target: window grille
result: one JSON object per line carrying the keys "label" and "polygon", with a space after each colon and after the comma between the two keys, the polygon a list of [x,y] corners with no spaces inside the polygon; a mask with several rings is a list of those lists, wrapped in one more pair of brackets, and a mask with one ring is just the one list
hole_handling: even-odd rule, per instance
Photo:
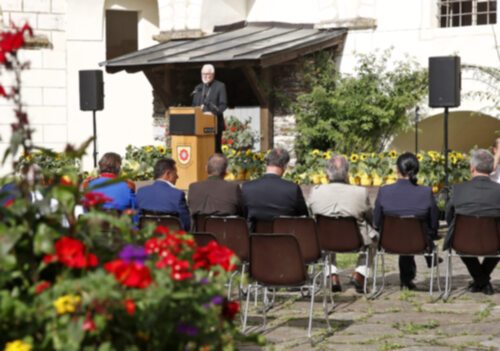
{"label": "window grille", "polygon": [[440,0],[438,3],[438,17],[440,27],[457,27],[477,25],[496,24],[497,22],[497,0]]}

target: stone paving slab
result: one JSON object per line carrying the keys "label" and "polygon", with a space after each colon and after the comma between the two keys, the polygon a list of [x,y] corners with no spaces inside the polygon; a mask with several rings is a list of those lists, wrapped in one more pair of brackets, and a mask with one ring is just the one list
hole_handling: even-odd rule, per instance
{"label": "stone paving slab", "polygon": [[[413,350],[437,351],[446,350],[500,350],[500,269],[494,270],[492,283],[497,293],[491,296],[470,293],[464,290],[471,278],[459,258],[453,258],[453,271],[454,275],[452,295],[446,302],[429,297],[428,291],[428,270],[422,258],[416,258],[418,271],[416,280],[418,291],[401,291],[399,287],[399,275],[397,271],[397,256],[386,256],[386,266],[390,268],[387,275],[385,292],[378,298],[372,301],[357,293],[348,284],[348,279],[353,269],[341,272],[341,276],[344,292],[334,294],[336,306],[328,317],[334,331],[328,334],[322,311],[321,298],[317,297],[314,309],[313,336],[312,341],[307,336],[307,330],[309,299],[300,297],[299,293],[289,292],[276,298],[276,306],[268,312],[268,323],[265,329],[260,328],[261,319],[257,318],[252,303],[251,308],[253,318],[250,321],[251,330],[260,332],[267,339],[267,344],[261,347],[246,345],[240,349],[244,351],[265,350],[276,351],[295,350],[360,350],[364,351]],[[441,264],[441,270],[445,271],[445,266]]]}

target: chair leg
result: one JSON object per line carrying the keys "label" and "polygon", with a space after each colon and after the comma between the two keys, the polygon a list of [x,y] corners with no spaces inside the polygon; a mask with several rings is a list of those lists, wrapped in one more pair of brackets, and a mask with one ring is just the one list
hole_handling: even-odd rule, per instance
{"label": "chair leg", "polygon": [[377,295],[377,279],[378,267],[379,253],[380,252],[376,251],[374,259],[373,277],[372,288],[372,293],[369,297],[370,299],[374,299]]}
{"label": "chair leg", "polygon": [[448,252],[445,279],[445,289],[443,299],[446,301],[449,297],[451,292],[452,278],[452,257],[451,252]]}
{"label": "chair leg", "polygon": [[309,339],[311,336],[312,322],[313,310],[315,294],[315,290],[314,281],[311,287],[312,291],[311,295],[311,299],[309,311],[309,315],[308,330],[308,335]]}
{"label": "chair leg", "polygon": [[366,262],[365,263],[366,269],[367,271],[365,276],[363,289],[365,297],[367,294],[367,288],[369,276],[369,262],[370,254],[369,250],[366,250],[365,253]]}
{"label": "chair leg", "polygon": [[248,313],[248,309],[250,301],[250,297],[252,286],[252,284],[249,284],[247,288],[248,289],[247,291],[246,302],[245,307],[243,320],[242,327],[242,332],[244,333],[246,329],[247,323]]}
{"label": "chair leg", "polygon": [[228,287],[227,298],[229,300],[231,300],[232,290],[233,281],[235,276],[240,273],[239,271],[235,270],[231,275],[229,279],[229,282],[227,283]]}
{"label": "chair leg", "polygon": [[435,255],[436,257],[435,251],[432,252],[431,261],[431,273],[430,282],[429,293],[431,297],[433,294],[434,273],[435,263]]}

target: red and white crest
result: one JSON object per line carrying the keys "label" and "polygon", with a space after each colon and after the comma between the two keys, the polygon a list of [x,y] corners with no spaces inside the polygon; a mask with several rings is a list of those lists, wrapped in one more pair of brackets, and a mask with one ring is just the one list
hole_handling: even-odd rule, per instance
{"label": "red and white crest", "polygon": [[177,150],[177,158],[180,164],[184,165],[188,164],[191,160],[191,156],[192,154],[191,150],[191,146],[177,146],[176,152]]}

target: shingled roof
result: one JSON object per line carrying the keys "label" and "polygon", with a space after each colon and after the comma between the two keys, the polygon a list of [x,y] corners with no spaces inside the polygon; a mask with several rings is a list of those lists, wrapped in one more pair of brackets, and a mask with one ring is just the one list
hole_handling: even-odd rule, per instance
{"label": "shingled roof", "polygon": [[216,27],[214,34],[201,38],[186,40],[172,40],[100,63],[109,72],[117,72],[123,70],[130,72],[136,72],[157,65],[198,65],[205,62],[209,62],[220,66],[237,67],[247,65],[257,65],[263,67],[267,67],[291,60],[297,57],[323,49],[343,44],[348,30],[343,28],[329,29],[316,29],[312,24],[293,24],[272,22],[262,23],[251,23],[241,22],[233,25]]}

